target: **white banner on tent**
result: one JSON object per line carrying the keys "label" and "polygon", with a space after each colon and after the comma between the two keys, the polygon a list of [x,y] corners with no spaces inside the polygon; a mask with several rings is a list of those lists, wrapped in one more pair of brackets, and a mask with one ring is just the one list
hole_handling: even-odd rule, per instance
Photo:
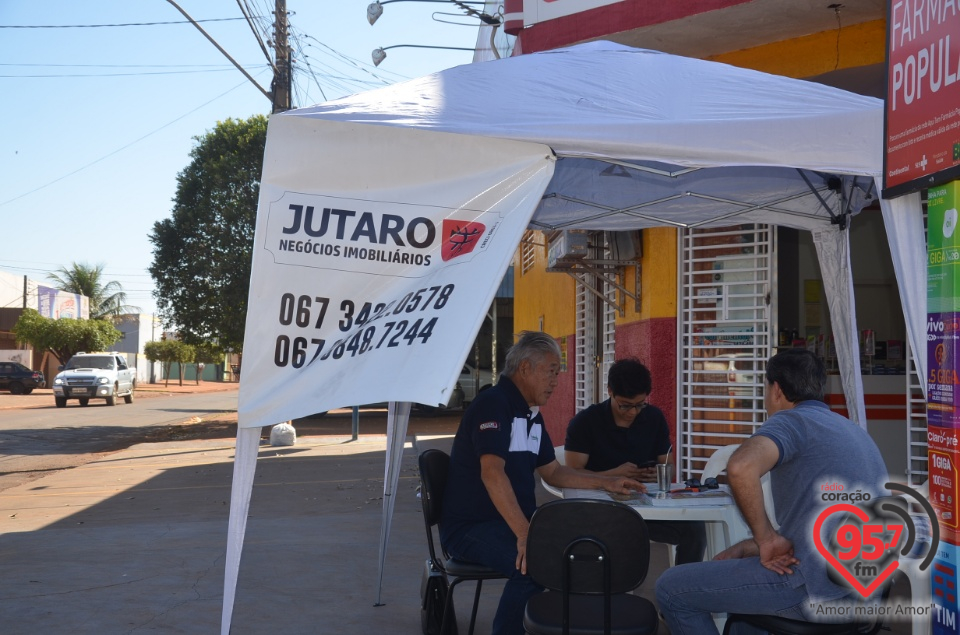
{"label": "white banner on tent", "polygon": [[259,204],[239,399],[240,427],[263,426],[333,408],[382,401],[414,401],[430,404],[446,403],[483,318],[525,228],[553,172],[554,158],[549,148],[537,144],[309,120],[291,115],[271,119]]}

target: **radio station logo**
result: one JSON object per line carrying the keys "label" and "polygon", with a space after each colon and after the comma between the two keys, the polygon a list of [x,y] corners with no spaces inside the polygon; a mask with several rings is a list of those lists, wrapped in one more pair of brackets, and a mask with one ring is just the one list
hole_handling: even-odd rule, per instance
{"label": "radio station logo", "polygon": [[[815,521],[813,532],[814,543],[819,552],[844,582],[864,598],[869,598],[900,567],[900,557],[918,557],[925,551],[924,559],[919,566],[919,571],[925,571],[933,561],[939,541],[939,528],[934,511],[929,501],[912,488],[892,482],[883,486],[894,493],[900,492],[914,499],[928,517],[919,516],[918,524],[909,512],[906,498],[888,497],[870,501],[870,495],[857,493],[823,494],[824,500],[845,500],[824,509]],[[837,526],[835,531],[828,532],[823,529],[830,524]],[[916,529],[921,524],[921,533]]]}

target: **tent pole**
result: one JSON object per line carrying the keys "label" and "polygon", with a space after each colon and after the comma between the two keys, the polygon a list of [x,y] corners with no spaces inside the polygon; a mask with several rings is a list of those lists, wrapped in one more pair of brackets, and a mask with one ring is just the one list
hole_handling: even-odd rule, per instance
{"label": "tent pole", "polygon": [[397,489],[409,418],[412,404],[408,402],[389,402],[388,407],[386,459],[384,479],[382,525],[381,531],[377,588],[377,598],[374,606],[383,606],[382,599],[382,585],[386,552],[388,544],[396,498]]}

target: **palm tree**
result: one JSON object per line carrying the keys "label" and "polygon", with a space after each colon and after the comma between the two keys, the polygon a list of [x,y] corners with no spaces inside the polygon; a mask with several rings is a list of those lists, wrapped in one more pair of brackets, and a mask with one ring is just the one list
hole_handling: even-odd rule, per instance
{"label": "palm tree", "polygon": [[93,266],[83,263],[73,262],[69,268],[62,267],[55,273],[48,274],[48,278],[56,285],[59,290],[84,295],[90,299],[90,318],[95,319],[102,319],[127,313],[135,313],[140,311],[139,307],[126,305],[127,296],[120,283],[115,281],[103,282],[102,278],[104,265],[100,264]]}

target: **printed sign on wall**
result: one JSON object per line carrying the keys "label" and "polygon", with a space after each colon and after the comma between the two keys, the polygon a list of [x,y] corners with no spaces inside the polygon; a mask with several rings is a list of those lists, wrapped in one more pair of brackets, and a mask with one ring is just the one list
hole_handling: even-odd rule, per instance
{"label": "printed sign on wall", "polygon": [[960,49],[957,34],[960,30],[960,13],[953,2],[925,2],[921,0],[897,0],[889,3],[888,30],[888,75],[885,117],[885,144],[884,197],[890,197],[926,188],[933,184],[956,178],[960,173],[960,84],[958,80]]}
{"label": "printed sign on wall", "polygon": [[927,400],[928,412],[928,496],[936,514],[941,534],[931,574],[931,590],[935,610],[932,616],[933,633],[956,633],[957,610],[958,500],[958,429],[960,425],[960,386],[958,380],[960,345],[960,233],[957,229],[957,206],[960,183],[953,182],[946,185],[928,190],[928,314],[927,331],[929,376]]}

